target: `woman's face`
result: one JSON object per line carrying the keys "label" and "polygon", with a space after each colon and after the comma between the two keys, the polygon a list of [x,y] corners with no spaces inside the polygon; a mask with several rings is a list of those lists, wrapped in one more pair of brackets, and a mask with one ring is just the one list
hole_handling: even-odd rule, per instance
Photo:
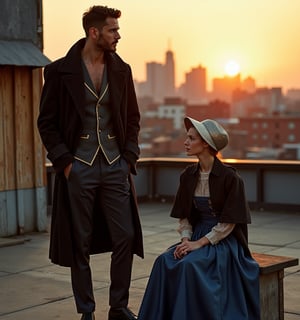
{"label": "woman's face", "polygon": [[187,132],[187,138],[184,143],[185,148],[186,150],[186,154],[189,156],[197,156],[202,153],[206,148],[206,150],[208,149],[208,145],[201,137],[194,127],[191,127]]}

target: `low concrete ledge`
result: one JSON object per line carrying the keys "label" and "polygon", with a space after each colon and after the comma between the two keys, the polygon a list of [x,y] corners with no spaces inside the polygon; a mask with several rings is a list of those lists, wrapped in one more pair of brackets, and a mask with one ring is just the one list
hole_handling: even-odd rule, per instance
{"label": "low concrete ledge", "polygon": [[3,237],[5,238],[0,238],[0,248],[11,246],[22,244],[24,244],[26,240],[25,239],[21,239],[7,238]]}

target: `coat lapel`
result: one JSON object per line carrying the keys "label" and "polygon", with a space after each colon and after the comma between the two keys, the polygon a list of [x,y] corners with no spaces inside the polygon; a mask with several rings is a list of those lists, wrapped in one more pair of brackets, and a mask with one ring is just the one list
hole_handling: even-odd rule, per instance
{"label": "coat lapel", "polygon": [[122,102],[124,89],[126,82],[126,69],[124,66],[124,62],[120,63],[120,58],[116,55],[112,53],[108,53],[106,56],[108,67],[108,78],[110,93],[111,104],[113,111],[119,114]]}
{"label": "coat lapel", "polygon": [[67,89],[80,116],[83,118],[84,114],[84,111],[82,107],[84,103],[85,96],[83,82],[84,82],[81,61],[81,51],[85,43],[85,39],[81,39],[70,49],[62,63],[59,69],[59,72],[62,73],[62,79]]}
{"label": "coat lapel", "polygon": [[71,74],[73,75],[66,75],[62,78],[68,91],[79,114],[83,120],[84,114],[84,108],[83,110],[85,95],[84,97],[83,82],[82,75],[77,75]]}

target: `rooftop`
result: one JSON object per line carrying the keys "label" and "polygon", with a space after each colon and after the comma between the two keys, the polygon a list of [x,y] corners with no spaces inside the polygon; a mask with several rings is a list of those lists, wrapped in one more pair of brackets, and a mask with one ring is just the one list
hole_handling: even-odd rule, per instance
{"label": "rooftop", "polygon": [[[45,232],[0,239],[0,275],[1,281],[0,302],[0,320],[63,319],[68,320],[80,318],[76,313],[70,283],[69,269],[50,264],[48,257],[49,233]],[[176,230],[177,220],[169,217],[171,202],[140,202],[140,213],[144,236],[145,260],[135,257],[133,271],[130,298],[130,307],[137,314],[152,265],[156,256],[179,239]],[[252,211],[252,223],[249,227],[249,245],[251,250],[256,252],[300,258],[300,235],[299,231],[300,219],[300,214],[275,211]],[[106,319],[108,310],[109,267],[110,259],[110,253],[92,256],[91,261],[93,273],[95,296],[97,304],[96,319]],[[299,302],[300,288],[300,267],[296,266],[285,269],[284,288],[284,300],[285,320],[300,320],[300,306]]]}

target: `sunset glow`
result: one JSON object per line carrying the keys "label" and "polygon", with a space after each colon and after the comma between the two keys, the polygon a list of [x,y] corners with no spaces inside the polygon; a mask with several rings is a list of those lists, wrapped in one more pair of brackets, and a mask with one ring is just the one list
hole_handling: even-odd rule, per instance
{"label": "sunset glow", "polygon": [[[272,0],[254,0],[250,1],[230,0],[191,0],[184,3],[179,0],[149,1],[132,0],[128,1],[120,0],[107,0],[99,3],[119,9],[123,12],[119,22],[121,38],[116,51],[130,64],[135,78],[139,81],[144,81],[146,76],[146,62],[164,62],[165,52],[169,49],[174,52],[176,67],[176,85],[183,83],[185,73],[194,67],[201,65],[207,69],[207,83],[209,88],[214,77],[224,77],[224,66],[233,56],[241,67],[241,77],[253,76],[259,86],[281,86],[285,89],[300,87],[300,44],[298,40],[300,36],[300,20],[298,16],[300,9],[300,1]],[[99,2],[87,0],[62,1],[58,0],[44,0],[44,52],[52,60],[64,55],[72,44],[78,39],[84,36],[81,21],[82,14],[87,8]]]}
{"label": "sunset glow", "polygon": [[234,60],[230,60],[226,63],[225,67],[225,71],[226,75],[230,76],[233,77],[231,76],[236,76],[240,71],[240,67],[238,63]]}

